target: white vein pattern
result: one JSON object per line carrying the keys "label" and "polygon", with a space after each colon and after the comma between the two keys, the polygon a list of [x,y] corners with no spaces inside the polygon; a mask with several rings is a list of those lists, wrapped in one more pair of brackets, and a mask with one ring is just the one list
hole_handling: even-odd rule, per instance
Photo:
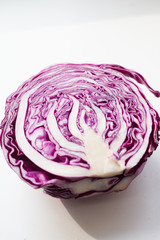
{"label": "white vein pattern", "polygon": [[[115,138],[111,142],[110,147],[108,144],[108,139],[105,139],[104,133],[107,127],[105,113],[102,111],[103,107],[97,107],[88,96],[86,105],[81,103],[76,94],[79,89],[83,89],[87,86],[91,85],[91,91],[97,87],[95,86],[101,86],[101,81],[96,81],[88,77],[81,77],[70,72],[68,77],[64,78],[63,83],[54,77],[33,87],[33,88],[22,95],[18,111],[16,123],[16,138],[18,145],[24,154],[35,164],[46,171],[53,174],[66,177],[75,177],[94,176],[107,177],[122,173],[125,169],[129,169],[136,165],[145,152],[148,145],[148,141],[152,128],[152,120],[150,114],[148,105],[141,95],[136,86],[132,82],[130,84],[136,96],[142,100],[138,105],[139,110],[142,111],[145,116],[144,121],[140,124],[145,133],[144,139],[141,133],[137,134],[136,136],[140,143],[140,147],[135,149],[131,152],[125,153],[124,148],[121,152],[121,158],[117,160],[116,157],[121,146],[124,142],[128,133],[128,128],[122,108],[112,89],[107,89],[107,77],[103,87],[114,99],[116,103],[116,108],[118,115],[120,127]],[[55,161],[51,161],[35,149],[34,142],[39,133],[35,132],[33,136],[33,141],[29,142],[27,138],[28,134],[24,129],[26,114],[28,107],[28,101],[33,94],[45,84],[50,84],[53,80],[55,87],[58,86],[58,89],[54,90],[52,97],[57,97],[61,88],[67,102],[69,100],[72,104],[68,119],[60,120],[60,124],[68,124],[68,130],[75,139],[79,140],[82,144],[67,139],[58,124],[56,114],[57,108],[62,108],[65,104],[65,100],[63,100],[58,104],[56,100],[51,103],[46,120],[45,127],[47,127],[47,132],[52,136],[50,140],[54,139],[54,143],[56,146],[57,152],[64,152],[64,154],[73,156],[86,162],[89,166],[88,168],[82,167],[79,165],[62,164]],[[86,112],[91,110],[94,111],[97,121],[92,127],[88,126],[85,119]],[[40,149],[43,145],[39,139],[37,143]],[[79,111],[80,112],[79,127],[77,123]],[[125,165],[125,161],[131,157],[133,156],[131,161],[129,161]],[[41,128],[40,136],[44,135]],[[76,90],[73,83],[77,84]],[[127,89],[125,85],[124,87],[125,91]],[[119,76],[123,77],[120,73]],[[84,89],[86,96],[87,94]]]}

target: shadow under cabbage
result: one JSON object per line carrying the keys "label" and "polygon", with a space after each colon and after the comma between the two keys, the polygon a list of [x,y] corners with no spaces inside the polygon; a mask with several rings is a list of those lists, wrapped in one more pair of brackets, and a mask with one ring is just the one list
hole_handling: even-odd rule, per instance
{"label": "shadow under cabbage", "polygon": [[[148,219],[145,219],[153,215],[153,210],[151,207],[150,198],[145,197],[148,193],[148,181],[150,180],[144,177],[148,174],[147,171],[143,170],[144,172],[133,181],[127,189],[122,192],[96,196],[88,198],[83,199],[69,200],[61,200],[63,204],[66,208],[69,213],[77,223],[84,231],[97,240],[101,240],[112,239],[126,239],[129,235],[134,238],[134,233],[146,234],[151,230],[153,230]],[[158,224],[154,227],[157,231]]]}

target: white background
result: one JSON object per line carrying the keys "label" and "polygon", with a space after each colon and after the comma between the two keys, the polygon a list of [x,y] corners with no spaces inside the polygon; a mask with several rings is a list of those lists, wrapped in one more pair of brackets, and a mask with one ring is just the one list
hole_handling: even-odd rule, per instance
{"label": "white background", "polygon": [[[49,65],[63,62],[86,63],[115,63],[136,70],[142,74],[153,88],[160,90],[160,77],[159,73],[160,65],[160,1],[156,0],[148,1],[129,0],[123,1],[107,0],[55,1],[6,1],[0,1],[0,121],[4,117],[5,98],[15,90],[22,82]],[[147,240],[160,238],[160,206],[159,202],[160,196],[160,149],[158,148],[148,161],[144,170],[124,192],[80,200],[61,200],[52,198],[46,195],[40,190],[35,190],[22,181],[18,177],[9,167],[5,161],[2,152],[0,152],[0,240],[52,240],[56,239],[61,240],[129,240],[141,239]],[[147,96],[159,112],[160,99],[156,99],[147,92]]]}

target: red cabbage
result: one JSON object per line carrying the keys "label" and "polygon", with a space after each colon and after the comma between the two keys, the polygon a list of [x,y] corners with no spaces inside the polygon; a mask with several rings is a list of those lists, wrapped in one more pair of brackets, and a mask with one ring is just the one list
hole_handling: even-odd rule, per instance
{"label": "red cabbage", "polygon": [[140,74],[117,65],[101,64],[102,65],[84,64],[59,64],[47,68],[25,82],[12,94],[6,100],[5,116],[0,126],[1,132],[1,145],[5,157],[9,165],[19,176],[22,179],[35,188],[43,188],[46,193],[54,197],[65,198],[77,198],[91,196],[96,194],[113,192],[124,190],[130,183],[142,170],[148,158],[158,146],[160,122],[158,113],[151,105],[135,82],[137,82],[145,85],[155,96],[160,97],[160,92],[154,91]]}

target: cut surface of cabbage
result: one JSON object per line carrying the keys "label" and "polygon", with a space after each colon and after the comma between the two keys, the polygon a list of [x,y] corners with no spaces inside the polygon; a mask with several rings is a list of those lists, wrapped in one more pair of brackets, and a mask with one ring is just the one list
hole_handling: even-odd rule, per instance
{"label": "cut surface of cabbage", "polygon": [[142,170],[148,158],[157,147],[159,140],[159,130],[160,126],[158,113],[151,105],[136,83],[144,84],[155,96],[160,97],[160,92],[153,90],[142,76],[136,72],[122,67],[118,65],[103,64],[99,65],[89,64],[72,64],[71,63],[54,65],[45,69],[25,82],[12,94],[7,98],[6,105],[5,116],[0,127],[0,133],[1,145],[6,159],[9,164],[21,178],[35,188],[43,187],[45,192],[55,197],[69,198],[74,197],[82,197],[89,196],[105,192],[119,191],[125,189],[130,183]]}

